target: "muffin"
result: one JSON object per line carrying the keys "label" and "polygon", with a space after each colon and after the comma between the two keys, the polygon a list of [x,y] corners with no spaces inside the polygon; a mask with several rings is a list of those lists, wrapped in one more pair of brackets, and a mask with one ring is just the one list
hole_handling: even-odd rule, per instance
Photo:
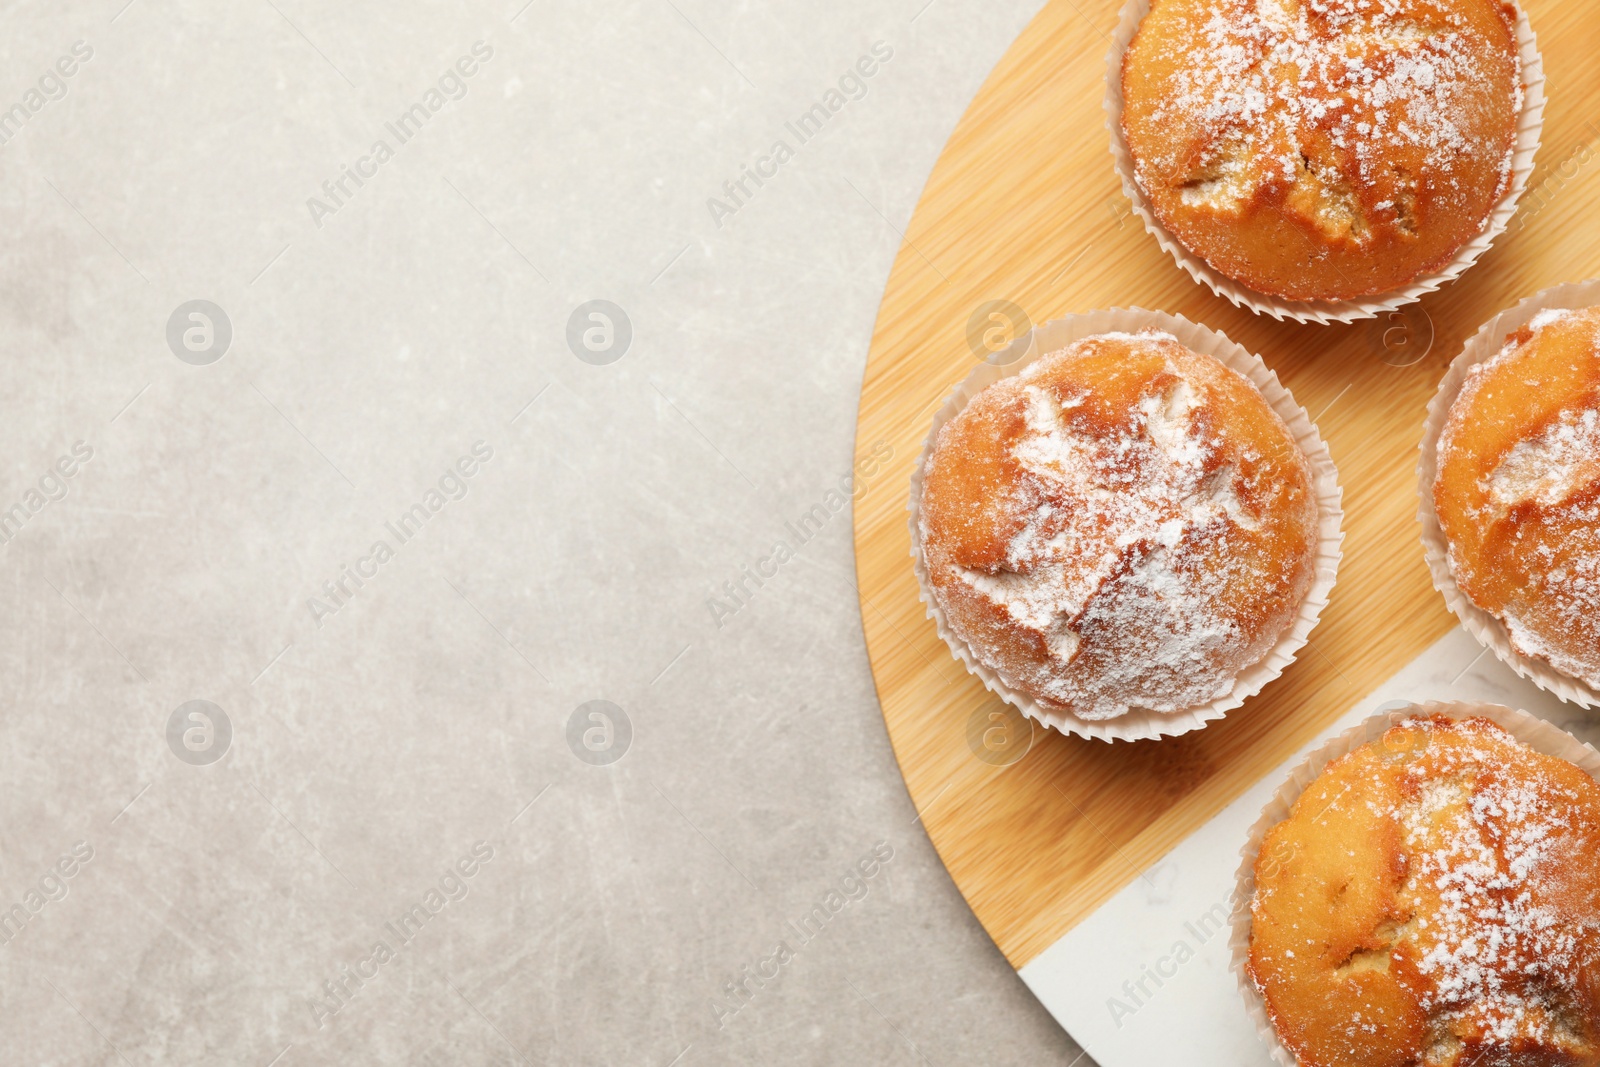
{"label": "muffin", "polygon": [[1280,1041],[1306,1067],[1442,1067],[1600,1064],[1600,863],[1600,785],[1577,765],[1528,749],[1493,721],[1435,716],[1410,720],[1328,765],[1297,799],[1287,819],[1267,832],[1255,865],[1256,888],[1251,904],[1248,970]]}
{"label": "muffin", "polygon": [[1514,147],[1524,97],[1515,7],[1501,0],[1154,0],[1122,60],[1123,130],[1136,181],[1161,224],[1186,248],[1224,275],[1258,292],[1293,301],[1339,301],[1386,293],[1445,267],[1483,229],[1512,184]]}
{"label": "muffin", "polygon": [[1162,332],[1103,334],[1078,341],[983,389],[939,429],[925,460],[917,531],[930,594],[974,659],[1044,708],[1091,721],[1116,719],[1137,708],[1164,714],[1190,710],[1229,695],[1240,672],[1262,660],[1294,621],[1315,577],[1319,519],[1310,466],[1284,423],[1249,380]]}
{"label": "muffin", "polygon": [[1600,308],[1576,311],[1544,311],[1512,336],[1497,355],[1470,369],[1450,409],[1437,445],[1433,504],[1446,544],[1448,569],[1465,598],[1503,624],[1512,648],[1594,688],[1600,687]]}

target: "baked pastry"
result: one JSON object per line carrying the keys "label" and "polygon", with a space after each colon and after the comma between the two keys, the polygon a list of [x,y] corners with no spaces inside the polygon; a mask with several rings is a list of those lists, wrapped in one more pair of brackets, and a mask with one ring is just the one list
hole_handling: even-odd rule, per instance
{"label": "baked pastry", "polygon": [[1229,694],[1240,671],[1261,660],[1291,624],[1314,579],[1318,516],[1310,469],[1294,438],[1254,385],[1210,356],[1195,353],[1165,333],[1087,337],[988,387],[941,428],[926,461],[920,506],[920,544],[932,595],[977,660],[1044,706],[1090,720],[1116,719],[1134,708],[1176,713]]}
{"label": "baked pastry", "polygon": [[1248,966],[1282,1044],[1306,1067],[1546,1067],[1600,1064],[1600,828],[1600,783],[1566,760],[1538,754],[1489,720],[1435,717],[1410,720],[1328,766],[1297,800],[1288,819],[1267,832],[1256,865]]}
{"label": "baked pastry", "polygon": [[1438,442],[1434,505],[1448,548],[1448,566],[1465,598],[1503,623],[1514,650],[1600,689],[1600,308],[1580,311],[1544,311],[1511,337],[1499,354],[1471,369],[1452,405]]}
{"label": "baked pastry", "polygon": [[1223,274],[1261,293],[1297,301],[1348,299],[1391,291],[1446,265],[1485,225],[1511,184],[1514,143],[1524,96],[1514,6],[1504,0],[1155,0],[1124,55],[1122,127],[1136,180],[1158,220],[1179,242]]}

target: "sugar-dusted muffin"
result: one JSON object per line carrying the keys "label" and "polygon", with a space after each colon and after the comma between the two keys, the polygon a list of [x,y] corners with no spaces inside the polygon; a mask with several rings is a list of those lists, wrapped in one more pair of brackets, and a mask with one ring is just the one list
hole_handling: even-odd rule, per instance
{"label": "sugar-dusted muffin", "polygon": [[1449,569],[1465,597],[1503,623],[1513,647],[1523,655],[1541,659],[1592,688],[1600,688],[1600,309],[1542,312],[1495,356],[1471,369],[1450,410],[1438,442],[1434,505],[1448,550]]}
{"label": "sugar-dusted muffin", "polygon": [[1531,751],[1491,721],[1437,716],[1409,721],[1328,766],[1295,803],[1290,817],[1267,833],[1256,865],[1249,967],[1278,1035],[1303,1067],[1577,1067],[1600,1062],[1600,784],[1572,763]]}
{"label": "sugar-dusted muffin", "polygon": [[1259,292],[1291,300],[1343,300],[1392,291],[1445,266],[1482,229],[1511,184],[1513,151],[1523,94],[1515,9],[1503,0],[1155,0],[1125,55],[1122,73],[1124,133],[1138,183],[1158,219],[1185,247],[1223,274]]}
{"label": "sugar-dusted muffin", "polygon": [[1166,333],[1104,334],[1081,340],[986,388],[941,429],[926,461],[920,508],[920,539],[931,590],[950,625],[982,664],[1047,708],[1068,710],[1084,720],[1116,719],[1135,707],[1166,713],[1197,708],[1231,692],[1239,672],[1261,660],[1292,622],[1314,579],[1318,516],[1310,468],[1291,434],[1254,385],[1212,357],[1195,353]]}

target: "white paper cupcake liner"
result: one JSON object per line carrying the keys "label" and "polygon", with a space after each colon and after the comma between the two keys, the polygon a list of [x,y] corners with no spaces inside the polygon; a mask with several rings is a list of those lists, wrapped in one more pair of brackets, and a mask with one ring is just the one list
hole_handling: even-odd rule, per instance
{"label": "white paper cupcake liner", "polygon": [[1600,752],[1546,721],[1524,711],[1488,704],[1430,702],[1376,715],[1325,742],[1296,767],[1263,810],[1240,853],[1242,861],[1236,877],[1231,924],[1232,967],[1247,1010],[1276,1062],[1285,1067],[1297,1067],[1297,1058],[1281,1042],[1271,1020],[1263,994],[1254,983],[1248,969],[1256,863],[1267,832],[1290,816],[1294,803],[1330,763],[1368,743],[1379,740],[1389,728],[1411,719],[1439,714],[1453,719],[1483,718],[1495,722],[1532,750],[1569,761],[1600,780]]}
{"label": "white paper cupcake liner", "polygon": [[1516,31],[1520,54],[1524,95],[1514,147],[1511,184],[1481,230],[1461,248],[1447,266],[1388,293],[1345,301],[1290,301],[1258,292],[1224,275],[1188,249],[1160,223],[1135,179],[1133,163],[1122,129],[1123,108],[1122,69],[1124,55],[1150,8],[1150,0],[1127,0],[1107,58],[1105,110],[1115,168],[1134,212],[1142,219],[1148,232],[1196,280],[1239,307],[1282,321],[1286,319],[1306,323],[1345,323],[1374,318],[1415,302],[1453,280],[1469,269],[1508,227],[1531,177],[1541,137],[1545,102],[1545,74],[1535,35],[1525,13],[1518,5]]}
{"label": "white paper cupcake liner", "polygon": [[1419,468],[1419,519],[1422,529],[1422,540],[1434,585],[1467,631],[1517,673],[1562,700],[1587,708],[1600,706],[1600,694],[1541,659],[1525,656],[1513,647],[1505,623],[1472,603],[1461,591],[1450,568],[1447,544],[1434,507],[1433,488],[1437,473],[1437,445],[1452,406],[1471,368],[1492,358],[1503,349],[1507,336],[1530,322],[1541,311],[1549,309],[1582,309],[1600,305],[1600,279],[1548,288],[1494,317],[1477,332],[1449,367],[1429,407],[1420,448]]}
{"label": "white paper cupcake liner", "polygon": [[[1061,732],[1104,741],[1155,739],[1188,733],[1222,717],[1278,677],[1294,659],[1318,621],[1336,579],[1342,544],[1342,499],[1332,458],[1311,420],[1262,360],[1223,334],[1174,315],[1134,308],[1102,310],[1071,316],[1039,326],[1006,351],[1026,353],[1004,366],[985,361],[956,387],[934,417],[911,478],[909,512],[913,566],[927,614],[952,652],[987,688],[1031,718]],[[965,408],[972,398],[992,383],[1019,373],[1040,356],[1060,351],[1079,339],[1111,332],[1138,333],[1143,330],[1168,332],[1191,350],[1212,356],[1253,383],[1286,425],[1310,465],[1319,516],[1319,532],[1314,579],[1294,621],[1263,659],[1240,673],[1230,694],[1204,705],[1171,714],[1136,708],[1118,719],[1092,721],[1041,706],[1033,697],[1008,685],[997,672],[982,664],[964,640],[954,632],[932,592],[920,542],[920,505],[926,461],[942,426]]]}

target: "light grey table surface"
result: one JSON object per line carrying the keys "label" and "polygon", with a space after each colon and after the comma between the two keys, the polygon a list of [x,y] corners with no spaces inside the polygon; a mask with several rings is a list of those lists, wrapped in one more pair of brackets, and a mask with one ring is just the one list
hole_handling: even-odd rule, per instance
{"label": "light grey table surface", "polygon": [[[702,0],[314,3],[309,0],[31,0],[0,8],[0,325],[5,343],[0,455],[0,1063],[33,1064],[932,1064],[1073,1063],[1078,1051],[1023,987],[967,910],[921,830],[891,755],[862,642],[847,510],[736,606],[725,592],[851,469],[860,381],[877,304],[903,229],[949,131],[1039,0],[805,0],[763,5]],[[601,298],[624,310],[632,340],[584,318],[595,351],[567,342],[574,309]],[[802,145],[785,124],[832,102],[821,130]],[[723,186],[759,164],[771,176],[733,201]],[[612,701],[628,718],[589,719],[593,700]]]}

